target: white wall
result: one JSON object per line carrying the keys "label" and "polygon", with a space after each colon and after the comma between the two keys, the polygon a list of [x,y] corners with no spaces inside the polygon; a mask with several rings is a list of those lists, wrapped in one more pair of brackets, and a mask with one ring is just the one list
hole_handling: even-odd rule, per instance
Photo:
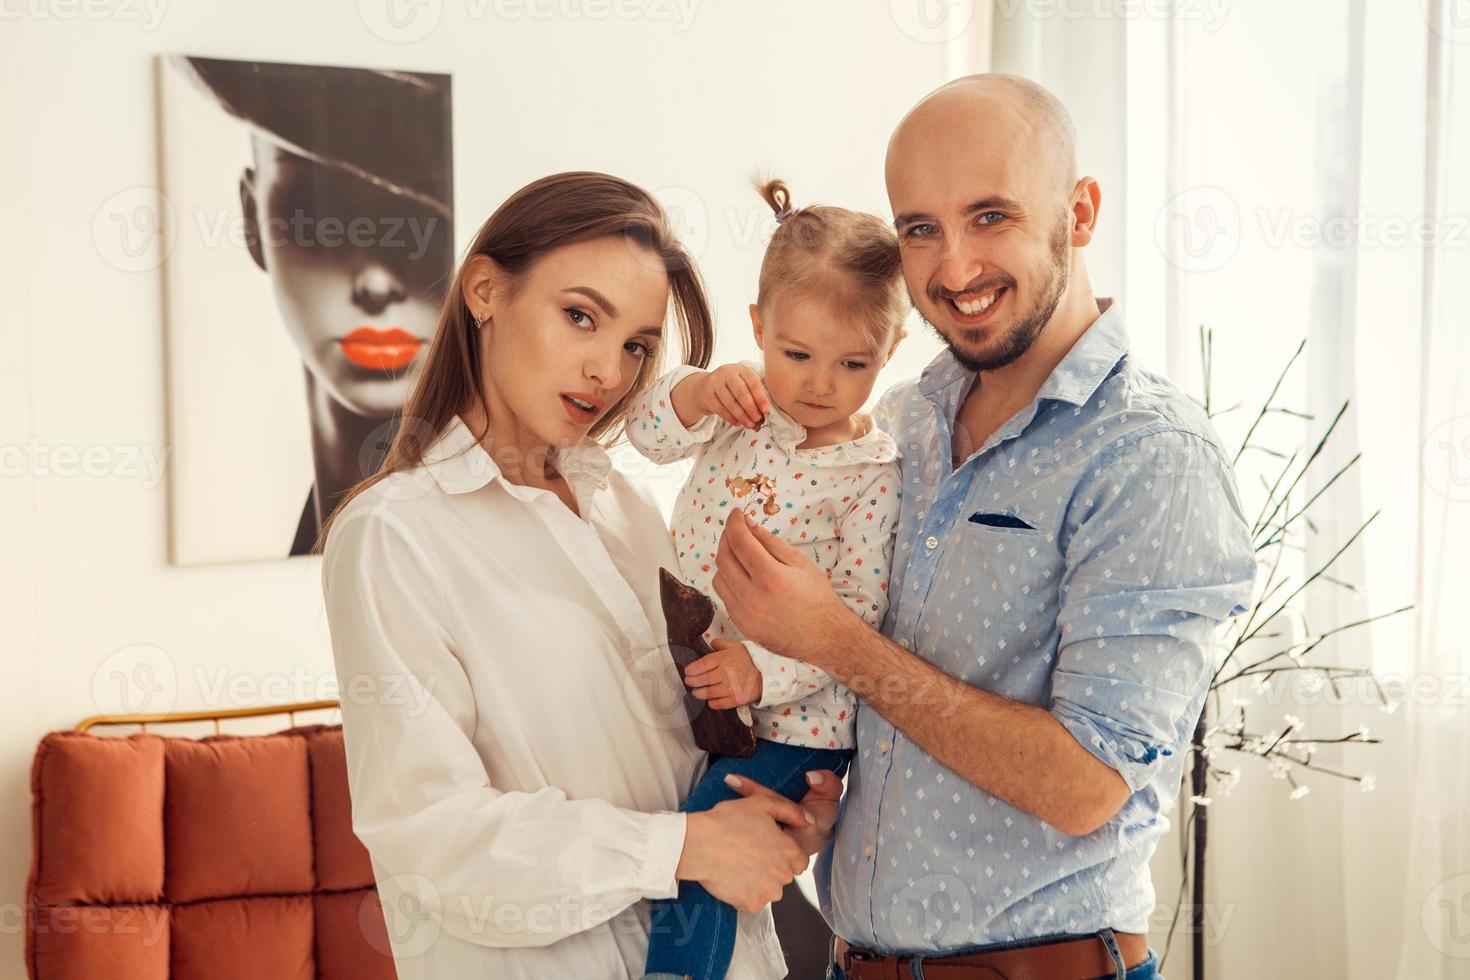
{"label": "white wall", "polygon": [[[545,173],[574,167],[608,170],[687,202],[722,329],[718,361],[750,354],[745,306],[751,300],[767,213],[745,180],[753,166],[772,166],[788,179],[800,201],[817,199],[886,212],[880,162],[891,127],[914,100],[956,71],[974,69],[982,18],[950,43],[901,3],[871,6],[861,17],[839,0],[800,3],[621,0],[598,17],[592,2],[433,0],[414,8],[395,0],[324,4],[261,0],[251,4],[115,0],[0,0],[0,289],[7,301],[0,338],[0,615],[6,668],[0,706],[0,975],[19,975],[23,934],[23,888],[30,857],[29,766],[37,739],[98,711],[118,708],[122,683],[149,710],[242,706],[331,695],[331,663],[315,559],[185,568],[167,564],[168,485],[142,461],[167,452],[161,273],[119,269],[107,237],[115,213],[130,219],[159,180],[154,56],[174,52],[254,59],[452,72],[458,245],[508,192]],[[916,373],[938,347],[917,328],[879,386]],[[389,2],[436,23],[421,39],[399,44],[383,14]],[[631,8],[648,16],[627,21],[616,14]]]}

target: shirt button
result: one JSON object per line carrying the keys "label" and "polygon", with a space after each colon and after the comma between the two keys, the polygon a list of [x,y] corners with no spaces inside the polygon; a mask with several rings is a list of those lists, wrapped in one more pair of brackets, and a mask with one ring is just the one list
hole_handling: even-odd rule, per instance
{"label": "shirt button", "polygon": [[932,550],[936,548],[939,542],[936,536],[930,535],[925,541],[925,546],[928,550]]}
{"label": "shirt button", "polygon": [[863,851],[865,857],[871,857],[873,853],[873,848],[871,844],[864,846]]}
{"label": "shirt button", "polygon": [[899,640],[899,644],[900,646],[906,649],[908,649],[910,645],[906,637]]}
{"label": "shirt button", "polygon": [[885,753],[890,749],[890,743],[886,740],[882,740],[884,741],[880,741],[879,746],[880,752]]}

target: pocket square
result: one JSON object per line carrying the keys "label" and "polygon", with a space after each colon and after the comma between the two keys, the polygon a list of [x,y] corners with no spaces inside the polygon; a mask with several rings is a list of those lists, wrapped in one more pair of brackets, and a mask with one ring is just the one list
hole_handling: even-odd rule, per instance
{"label": "pocket square", "polygon": [[1024,520],[1011,514],[996,512],[976,512],[969,517],[969,522],[986,526],[1005,528],[1032,530],[1037,529]]}

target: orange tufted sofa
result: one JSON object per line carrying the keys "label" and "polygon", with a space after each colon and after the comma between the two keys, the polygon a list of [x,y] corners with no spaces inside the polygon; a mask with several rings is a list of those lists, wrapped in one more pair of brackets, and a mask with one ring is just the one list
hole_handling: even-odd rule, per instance
{"label": "orange tufted sofa", "polygon": [[78,731],[55,732],[42,739],[33,763],[33,862],[27,889],[26,962],[31,980],[394,980],[394,969],[368,854],[352,833],[341,726],[307,725],[268,735],[177,738],[145,734],[105,738]]}

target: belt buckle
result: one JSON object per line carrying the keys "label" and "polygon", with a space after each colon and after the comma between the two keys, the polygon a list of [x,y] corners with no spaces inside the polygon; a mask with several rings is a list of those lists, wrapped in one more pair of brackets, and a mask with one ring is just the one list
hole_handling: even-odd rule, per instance
{"label": "belt buckle", "polygon": [[880,962],[886,957],[876,952],[848,944],[844,952],[842,967],[845,972],[850,972],[852,962]]}

